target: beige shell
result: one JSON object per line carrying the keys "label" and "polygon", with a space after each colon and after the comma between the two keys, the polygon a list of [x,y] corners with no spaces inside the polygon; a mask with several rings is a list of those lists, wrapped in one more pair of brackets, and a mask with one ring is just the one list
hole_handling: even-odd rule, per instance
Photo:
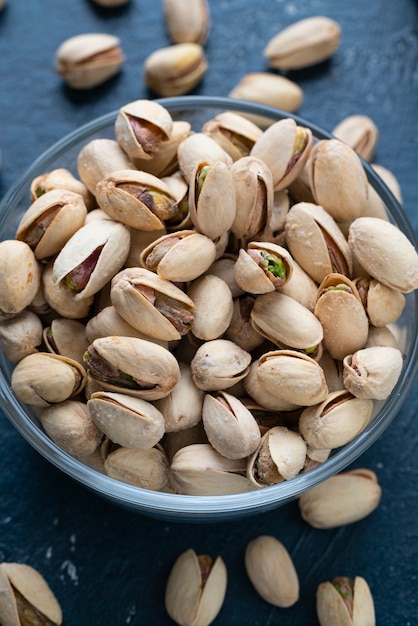
{"label": "beige shell", "polygon": [[248,458],[247,467],[247,475],[252,484],[259,487],[263,487],[294,478],[301,472],[305,464],[307,448],[306,444],[300,434],[284,426],[273,426],[266,431],[262,437],[257,450]]}
{"label": "beige shell", "polygon": [[287,402],[301,406],[311,406],[323,401],[328,396],[328,389],[323,371],[320,365],[310,357],[300,352],[289,350],[278,350],[265,353],[260,357],[257,372],[257,376],[261,385],[271,394],[279,397]]}
{"label": "beige shell", "polygon": [[360,156],[367,161],[371,160],[374,154],[378,139],[379,132],[377,127],[371,118],[365,115],[350,115],[339,122],[332,132],[334,136],[349,145]]}
{"label": "beige shell", "polygon": [[334,219],[320,206],[311,203],[301,202],[292,206],[287,215],[285,225],[286,243],[292,256],[315,282],[319,283],[329,274],[334,271],[351,277],[353,265],[351,251],[345,238]]}
{"label": "beige shell", "polygon": [[202,417],[203,423],[209,442],[218,452],[227,458],[231,459],[244,458],[251,454],[258,448],[261,436],[259,426],[251,413],[238,398],[231,394],[221,391],[216,395],[206,394],[203,402]]}
{"label": "beige shell", "polygon": [[229,154],[212,138],[202,132],[196,132],[191,134],[180,143],[177,154],[178,158],[179,168],[185,180],[189,185],[193,173],[198,163],[204,161],[209,164],[213,164],[219,161],[223,162],[229,168],[233,162]]}
{"label": "beige shell", "polygon": [[244,156],[235,161],[231,168],[231,172],[236,198],[236,214],[230,230],[238,238],[250,238],[255,236],[266,228],[272,215],[274,195],[272,174],[268,166],[259,158],[252,156]]}
{"label": "beige shell", "polygon": [[280,293],[292,298],[308,309],[313,312],[315,306],[318,286],[305,270],[292,258],[292,274],[287,282],[279,289]]}
{"label": "beige shell", "polygon": [[404,293],[409,293],[418,287],[418,255],[413,245],[402,231],[397,227],[389,222],[374,217],[362,217],[353,221],[349,230],[348,241],[349,245],[359,262],[370,275],[389,287],[396,289]]}
{"label": "beige shell", "polygon": [[169,341],[179,339],[189,331],[193,320],[195,307],[191,299],[178,287],[149,270],[142,268],[127,268],[114,276],[111,285],[111,301],[117,312],[126,322],[144,334],[155,338]]}
{"label": "beige shell", "polygon": [[167,348],[168,346],[166,341],[151,338],[130,325],[119,315],[114,307],[111,305],[103,308],[94,316],[90,318],[86,325],[86,335],[89,342],[93,342],[94,339],[113,335],[136,337],[157,343]]}
{"label": "beige shell", "polygon": [[177,558],[171,570],[167,581],[165,593],[165,607],[169,616],[178,624],[183,624],[193,626],[209,626],[217,616],[222,606],[225,597],[227,585],[227,571],[223,559],[219,556],[214,560],[207,554],[199,555],[192,549],[188,549]]}
{"label": "beige shell", "polygon": [[157,447],[141,450],[119,447],[108,454],[104,462],[104,466],[106,474],[115,479],[141,488],[157,491],[164,490],[167,484],[169,469],[168,460],[163,450]]}
{"label": "beige shell", "polygon": [[218,277],[210,274],[198,278],[194,280],[187,290],[187,294],[193,302],[195,307],[194,316],[191,326],[191,331],[194,336],[204,341],[220,338],[226,331],[232,318],[233,308],[233,301],[231,292],[225,281]]}
{"label": "beige shell", "polygon": [[364,346],[367,340],[369,327],[368,319],[356,287],[346,276],[332,272],[325,278],[318,288],[318,295],[314,313],[322,325],[324,333],[323,344],[333,358],[340,360]]}
{"label": "beige shell", "polygon": [[86,382],[86,373],[84,369],[78,362],[63,356],[47,353],[37,352],[26,356],[18,363],[12,373],[11,384],[13,391],[20,401],[36,406],[45,407],[51,404],[58,403],[78,394],[83,388]]}
{"label": "beige shell", "polygon": [[163,142],[171,137],[173,126],[173,121],[171,115],[167,109],[156,101],[145,99],[141,99],[133,101],[122,106],[119,110],[115,123],[115,134],[117,142],[126,153],[130,159],[151,159],[154,154],[158,152]]}
{"label": "beige shell", "polygon": [[237,284],[235,280],[234,270],[236,258],[236,255],[224,254],[217,258],[215,262],[211,265],[206,274],[211,274],[217,276],[225,281],[230,289],[234,299],[244,294],[244,292]]}
{"label": "beige shell", "polygon": [[324,16],[314,16],[294,22],[275,35],[268,43],[264,51],[264,56],[268,58],[269,66],[281,70],[291,70],[305,68],[323,62],[334,54],[339,47],[341,36],[341,27],[336,21]]}
{"label": "beige shell", "polygon": [[125,60],[119,38],[107,33],[86,33],[71,37],[63,42],[56,51],[55,58],[55,68],[69,86],[76,89],[90,89],[106,81],[119,72]]}
{"label": "beige shell", "polygon": [[81,459],[94,453],[103,438],[103,434],[93,421],[92,417],[85,403],[75,400],[67,400],[43,409],[40,415],[40,420],[45,431],[57,445],[69,454],[77,458]]}
{"label": "beige shell", "polygon": [[299,506],[302,517],[306,522],[315,528],[333,528],[356,522],[372,513],[376,509],[380,502],[382,491],[376,475],[373,471],[365,469],[356,469],[335,475],[305,492],[299,497]]}
{"label": "beige shell", "polygon": [[154,402],[155,405],[162,414],[165,422],[165,432],[168,433],[182,431],[191,428],[200,422],[202,414],[202,410],[204,394],[193,382],[191,374],[190,367],[184,363],[179,362],[180,374],[180,378],[168,395],[161,399]]}
{"label": "beige shell", "polygon": [[[22,622],[21,604],[25,604],[26,610],[24,615],[34,617],[37,621],[41,615],[52,626],[61,626],[63,617],[61,608],[54,594],[45,579],[39,572],[29,565],[21,563],[2,562],[0,566],[0,585],[2,592],[0,599],[0,622],[6,626],[21,626]],[[19,604],[15,594],[19,593]]]}
{"label": "beige shell", "polygon": [[237,283],[245,292],[257,295],[258,294],[268,293],[279,289],[285,285],[291,278],[293,271],[293,260],[288,250],[274,243],[267,242],[249,241],[246,251],[241,247],[235,266],[235,279]]}
{"label": "beige shell", "polygon": [[[281,75],[267,72],[252,72],[244,75],[230,92],[229,97],[237,99],[255,102],[274,107],[292,113],[298,110],[302,103],[303,99],[303,92],[300,86],[295,82]],[[271,123],[271,118],[267,118],[262,116],[246,115],[252,121],[257,124],[267,124]]]}
{"label": "beige shell", "polygon": [[191,3],[186,0],[164,0],[163,5],[163,9],[166,27],[170,38],[175,43],[187,43],[192,42],[204,45],[209,35],[210,27],[210,9],[208,0],[196,0]]}
{"label": "beige shell", "polygon": [[82,365],[83,363],[83,355],[88,345],[88,340],[86,334],[86,327],[82,322],[62,317],[57,317],[51,321],[49,326],[45,327],[43,334],[44,340],[46,347],[50,352],[64,356],[77,361]]}
{"label": "beige shell", "polygon": [[208,67],[208,62],[203,47],[198,43],[179,43],[155,50],[144,60],[144,81],[148,88],[157,94],[165,97],[182,95],[189,92],[200,83]]}
{"label": "beige shell", "polygon": [[57,168],[35,177],[31,183],[31,197],[32,203],[43,194],[56,189],[64,189],[81,195],[88,210],[94,210],[96,203],[93,194],[89,191],[84,183],[78,179],[66,168]]}
{"label": "beige shell", "polygon": [[0,321],[0,348],[6,359],[12,363],[16,363],[26,356],[35,352],[42,342],[42,334],[43,330],[42,323],[38,315],[31,311],[24,309],[21,313],[11,318]]}
{"label": "beige shell", "polygon": [[299,429],[307,444],[316,449],[333,449],[342,446],[351,441],[362,432],[369,422],[371,417],[373,406],[372,400],[357,398],[345,390],[340,390],[329,394],[325,400],[316,406],[308,407],[302,412],[299,422]]}
{"label": "beige shell", "polygon": [[248,373],[251,358],[250,354],[229,340],[221,339],[215,339],[204,343],[198,349],[190,365],[193,379],[196,385],[201,389],[205,391],[210,391],[223,390],[231,387],[236,383],[244,378]]}
{"label": "beige shell", "polygon": [[279,244],[283,241],[284,227],[286,216],[290,208],[290,198],[288,190],[278,190],[273,193],[273,202],[270,216],[264,228],[257,235],[257,239],[260,241],[268,241]]}
{"label": "beige shell", "polygon": [[170,392],[179,380],[180,372],[177,360],[168,350],[152,342],[134,337],[109,336],[95,339],[89,347],[85,359],[87,372],[100,384],[103,389],[120,393],[124,393],[147,400],[156,400],[165,396]]}
{"label": "beige shell", "polygon": [[401,314],[405,306],[406,302],[405,296],[399,291],[381,283],[375,279],[354,279],[354,283],[360,295],[368,317],[371,324],[376,327],[383,327],[388,325],[397,321]]}
{"label": "beige shell", "polygon": [[191,220],[197,230],[213,240],[217,238],[230,229],[234,221],[236,213],[236,196],[230,169],[222,160],[211,164],[206,161],[198,161],[191,175],[189,190],[189,207]]}
{"label": "beige shell", "polygon": [[183,230],[161,236],[145,248],[141,254],[140,261],[143,267],[155,272],[164,279],[176,282],[187,282],[196,279],[209,269],[216,257],[216,246],[210,238],[193,230]]}
{"label": "beige shell", "polygon": [[321,324],[311,311],[292,298],[279,292],[275,291],[257,296],[251,314],[252,325],[259,333],[280,347],[286,347],[292,349],[306,351],[313,355],[323,338],[323,330]]}
{"label": "beige shell", "polygon": [[[129,251],[130,241],[130,234],[128,229],[122,224],[109,220],[101,220],[97,222],[91,222],[83,226],[69,239],[53,262],[53,282],[57,285],[61,284],[71,291],[75,292],[74,299],[77,300],[89,298],[103,288],[123,265]],[[78,285],[81,269],[86,267],[81,276],[82,282]],[[91,263],[93,256],[95,263]]]}
{"label": "beige shell", "polygon": [[261,128],[240,114],[230,111],[224,111],[208,121],[202,127],[202,131],[210,137],[216,140],[221,146],[231,157],[235,161],[247,156],[255,142],[259,138],[263,132]]}
{"label": "beige shell", "polygon": [[364,169],[359,157],[351,147],[336,139],[320,140],[312,149],[310,164],[310,177],[312,193],[317,204],[321,206],[337,221],[342,222],[360,217],[365,212],[368,199],[368,180]]}
{"label": "beige shell", "polygon": [[40,286],[41,274],[41,269],[35,256],[29,245],[22,241],[12,240],[4,240],[0,242],[0,318],[12,317],[22,312],[31,302],[35,297]]}
{"label": "beige shell", "polygon": [[248,576],[259,595],[268,603],[281,608],[287,608],[295,604],[299,598],[299,579],[292,559],[284,545],[275,536],[260,535],[248,543],[245,552],[245,566]]}
{"label": "beige shell", "polygon": [[168,139],[161,142],[157,151],[153,154],[151,159],[141,158],[134,158],[133,161],[138,170],[142,170],[150,173],[158,177],[162,178],[170,176],[176,172],[178,168],[177,150],[180,143],[190,135],[191,131],[191,124],[184,120],[173,120],[172,131]]}
{"label": "beige shell", "polygon": [[81,319],[87,316],[94,299],[93,295],[87,298],[81,299],[76,299],[76,294],[53,281],[53,264],[52,262],[44,268],[42,275],[42,285],[44,298],[48,305],[53,309],[61,316],[71,319]]}
{"label": "beige shell", "polygon": [[115,443],[123,447],[138,449],[149,449],[159,442],[165,432],[165,422],[162,414],[154,405],[140,398],[132,397],[125,393],[114,393],[107,391],[93,393],[87,403],[88,408],[94,422],[101,431]]}
{"label": "beige shell", "polygon": [[264,409],[274,411],[291,411],[298,408],[299,404],[295,404],[287,401],[280,397],[269,392],[266,387],[261,384],[258,374],[259,359],[256,359],[251,363],[248,374],[244,380],[244,387],[247,394]]}
{"label": "beige shell", "polygon": [[130,231],[131,236],[130,241],[130,248],[125,264],[126,267],[135,267],[141,265],[140,259],[141,255],[145,248],[159,238],[167,233],[167,227],[162,227],[161,229],[153,231],[141,231],[137,229],[131,228]]}
{"label": "beige shell", "polygon": [[354,354],[345,356],[343,363],[343,379],[345,387],[356,397],[366,399],[377,399],[381,400],[385,399],[390,395],[399,379],[402,370],[403,362],[402,352],[396,348],[390,347],[375,346],[356,351]]}
{"label": "beige shell", "polygon": [[357,575],[354,580],[344,577],[336,577],[330,582],[323,582],[318,587],[316,597],[316,608],[320,626],[334,626],[338,623],[342,626],[375,626],[376,622],[374,604],[370,589],[365,579]]}
{"label": "beige shell", "polygon": [[244,295],[233,299],[233,310],[230,323],[225,333],[225,338],[236,343],[243,349],[249,352],[262,345],[265,339],[252,327],[250,315],[255,299],[251,296]]}
{"label": "beige shell", "polygon": [[291,118],[285,118],[271,124],[263,133],[261,137],[256,141],[249,155],[259,158],[264,161],[271,170],[273,178],[273,186],[276,191],[287,187],[298,175],[304,166],[309,156],[312,144],[312,132],[307,128],[300,126]]}
{"label": "beige shell", "polygon": [[81,149],[77,157],[77,165],[79,177],[92,194],[96,194],[96,186],[99,181],[108,176],[114,171],[133,168],[132,162],[119,145],[116,140],[105,138],[98,138],[90,141]]}

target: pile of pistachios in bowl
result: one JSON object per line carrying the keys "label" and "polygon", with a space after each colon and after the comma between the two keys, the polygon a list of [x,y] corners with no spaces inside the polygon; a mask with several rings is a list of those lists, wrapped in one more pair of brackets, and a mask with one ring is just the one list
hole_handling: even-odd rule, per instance
{"label": "pile of pistachios in bowl", "polygon": [[0,344],[6,358],[14,365],[10,385],[19,402],[31,406],[49,437],[68,454],[115,479],[147,489],[190,495],[220,495],[264,488],[292,478],[326,461],[332,451],[355,439],[371,421],[375,403],[387,399],[401,375],[404,360],[395,325],[405,307],[405,295],[418,287],[418,256],[411,242],[390,220],[378,195],[373,193],[357,151],[338,139],[314,139],[311,130],[287,116],[263,128],[236,111],[224,110],[195,131],[186,120],[178,120],[158,101],[138,100],[121,107],[114,122],[115,139],[98,138],[88,141],[77,155],[77,177],[62,167],[33,179],[29,204],[17,227],[15,238],[0,242],[1,311]]}

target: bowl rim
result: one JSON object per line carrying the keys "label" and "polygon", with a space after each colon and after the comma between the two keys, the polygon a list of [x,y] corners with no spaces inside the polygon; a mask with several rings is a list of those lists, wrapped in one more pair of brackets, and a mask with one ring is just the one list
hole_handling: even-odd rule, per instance
{"label": "bowl rim", "polygon": [[[394,419],[404,403],[414,383],[418,370],[418,322],[415,314],[411,332],[413,339],[408,355],[408,361],[392,393],[374,419],[360,435],[340,449],[323,464],[290,480],[258,490],[235,494],[211,496],[195,496],[153,491],[127,484],[103,474],[71,456],[58,447],[25,413],[12,392],[9,383],[0,372],[0,407],[16,429],[29,444],[46,459],[77,482],[108,500],[150,516],[173,520],[201,521],[230,519],[271,510],[298,497],[301,493],[344,469],[362,455],[380,436]],[[71,132],[55,143],[40,155],[6,193],[0,205],[0,229],[10,212],[12,205],[27,194],[32,179],[42,171],[46,162],[59,159],[71,148],[85,139],[90,139],[92,134],[104,131],[116,118],[118,109],[99,117]],[[172,112],[202,109],[230,110],[269,117],[273,121],[290,118],[310,129],[318,139],[331,139],[333,135],[298,115],[257,103],[224,97],[206,96],[179,96],[154,100]],[[417,237],[406,213],[392,193],[367,162],[361,159],[369,181],[385,203],[397,225],[417,249]],[[415,301],[415,311],[418,311],[418,290],[406,296]]]}

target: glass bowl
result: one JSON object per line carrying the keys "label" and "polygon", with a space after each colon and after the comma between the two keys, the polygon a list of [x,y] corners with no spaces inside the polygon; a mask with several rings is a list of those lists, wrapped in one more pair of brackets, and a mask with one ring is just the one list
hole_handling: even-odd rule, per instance
{"label": "glass bowl", "polygon": [[[175,521],[219,521],[237,518],[268,511],[285,504],[296,498],[308,489],[341,471],[358,458],[388,427],[404,403],[413,384],[418,368],[417,350],[418,342],[417,326],[418,291],[406,295],[406,306],[398,322],[404,359],[402,374],[389,398],[385,401],[375,402],[374,417],[364,431],[354,440],[334,452],[327,461],[313,469],[290,480],[258,490],[239,494],[218,496],[190,496],[146,490],[115,480],[91,468],[64,452],[45,434],[34,412],[19,402],[11,390],[10,382],[13,366],[0,353],[0,407],[17,430],[29,444],[51,463],[83,486],[112,502],[148,516]],[[60,167],[68,168],[77,177],[76,161],[78,153],[85,144],[96,138],[114,138],[114,122],[118,112],[112,112],[87,124],[60,140],[36,160],[5,196],[0,206],[0,240],[14,238],[18,222],[30,203],[29,194],[31,181],[38,175]],[[173,119],[182,119],[191,122],[193,130],[199,130],[204,122],[225,110],[268,118],[273,121],[288,117],[311,129],[316,139],[328,139],[331,135],[300,117],[269,107],[242,101],[213,97],[189,96],[158,100],[172,113]],[[364,164],[369,181],[385,203],[390,218],[417,248],[417,237],[404,211],[386,186],[368,165]]]}

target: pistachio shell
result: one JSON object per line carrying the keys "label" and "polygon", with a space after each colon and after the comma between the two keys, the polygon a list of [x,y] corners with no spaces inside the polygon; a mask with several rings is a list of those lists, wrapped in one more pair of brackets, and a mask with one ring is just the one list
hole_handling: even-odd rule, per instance
{"label": "pistachio shell", "polygon": [[107,475],[120,481],[145,489],[159,491],[165,488],[167,484],[169,467],[167,458],[165,454],[162,450],[155,447],[143,450],[120,447],[110,453],[106,458],[104,462],[105,471]]}
{"label": "pistachio shell", "polygon": [[368,584],[362,577],[356,576],[354,581],[346,577],[336,577],[330,582],[321,583],[318,587],[317,592],[317,601],[316,605],[318,618],[321,626],[334,626],[338,624],[342,626],[375,626],[376,622],[375,619],[374,602]]}
{"label": "pistachio shell", "polygon": [[224,390],[232,386],[248,374],[248,370],[251,360],[251,355],[247,352],[229,340],[219,339],[215,339],[204,343],[197,351],[190,365],[193,379],[196,385],[201,389],[207,391]]}
{"label": "pistachio shell", "polygon": [[52,353],[67,357],[83,364],[83,355],[88,345],[88,340],[86,334],[86,328],[84,324],[79,321],[61,317],[52,320],[50,326],[46,327],[43,334],[46,347]]}
{"label": "pistachio shell", "polygon": [[210,28],[210,8],[207,0],[198,0],[192,3],[185,0],[164,0],[163,4],[163,8],[166,26],[169,35],[172,41],[176,43],[188,43],[193,42],[203,45],[206,41],[208,37]]}
{"label": "pistachio shell", "polygon": [[252,241],[248,243],[247,250],[241,249],[235,265],[235,279],[237,283],[244,291],[254,294],[259,294],[268,293],[277,290],[286,284],[291,278],[293,271],[293,260],[288,250],[274,243],[266,242]]}
{"label": "pistachio shell", "polygon": [[221,146],[231,157],[235,161],[247,156],[255,142],[259,138],[263,132],[261,128],[240,114],[230,111],[226,111],[217,115],[203,125],[202,130],[203,132],[217,141]]}
{"label": "pistachio shell", "polygon": [[[293,81],[283,76],[267,72],[253,72],[244,75],[233,89],[229,92],[229,97],[237,99],[253,101],[280,109],[291,113],[296,111],[300,106],[303,100],[303,92],[299,85]],[[265,118],[261,116],[247,116],[254,122],[258,124],[271,123],[271,118]]]}
{"label": "pistachio shell", "polygon": [[377,399],[382,400],[387,398],[391,393],[399,379],[402,370],[403,362],[402,353],[397,348],[376,346],[362,349],[357,351],[354,354],[345,356],[343,363],[343,379],[345,387],[355,396],[359,398],[370,399]]}
{"label": "pistachio shell", "polygon": [[278,607],[289,607],[296,603],[299,597],[299,582],[297,573],[291,557],[283,544],[274,537],[262,535],[254,539],[247,545],[245,553],[245,565],[247,573],[258,594],[267,602]]}
{"label": "pistachio shell", "polygon": [[178,168],[177,149],[181,142],[191,134],[191,124],[183,120],[173,120],[172,131],[168,139],[160,143],[158,150],[154,152],[151,159],[145,158],[134,158],[133,160],[137,169],[148,172],[153,175],[161,178],[170,176],[175,173]]}
{"label": "pistachio shell", "polygon": [[29,305],[36,295],[40,285],[41,275],[41,269],[29,245],[22,241],[12,240],[4,240],[0,242],[0,282],[1,286],[0,295],[0,318],[5,317],[12,317],[20,313]]}
{"label": "pistachio shell", "polygon": [[233,162],[229,154],[213,139],[203,132],[194,132],[182,141],[178,147],[178,156],[179,168],[186,182],[189,184],[193,173],[198,163],[204,161],[209,164],[213,164],[220,161],[226,164],[229,168]]}
{"label": "pistachio shell", "polygon": [[144,65],[144,81],[149,88],[161,96],[175,96],[187,93],[197,86],[202,79],[208,67],[208,63],[202,46],[198,43],[179,43],[153,51],[145,60]]}
{"label": "pistachio shell", "polygon": [[358,154],[368,162],[372,159],[376,146],[378,138],[378,130],[375,124],[371,118],[365,115],[350,115],[342,120],[333,130],[332,134],[337,138],[349,145]]}
{"label": "pistachio shell", "polygon": [[114,306],[110,305],[100,310],[97,315],[90,318],[86,326],[86,335],[90,344],[94,339],[111,335],[132,337],[136,337],[157,343],[167,348],[167,342],[162,340],[151,338],[130,325],[118,314]]}
{"label": "pistachio shell", "polygon": [[397,321],[401,314],[405,306],[406,302],[405,296],[399,291],[381,283],[375,279],[368,280],[366,279],[356,279],[354,282],[362,300],[368,317],[371,324],[376,327],[383,327]]}
{"label": "pistachio shell", "polygon": [[180,378],[174,387],[167,396],[154,402],[155,405],[163,415],[165,423],[165,432],[175,432],[182,430],[189,429],[199,423],[201,419],[204,393],[194,384],[191,374],[190,367],[184,363],[179,362],[180,374]]}
{"label": "pistachio shell", "polygon": [[40,175],[34,178],[31,183],[31,200],[34,201],[44,194],[55,189],[60,189],[81,195],[88,210],[93,210],[96,205],[94,197],[87,188],[85,184],[76,178],[70,171],[65,168],[57,168],[49,172]]}
{"label": "pistachio shell", "polygon": [[375,473],[370,470],[362,469],[357,469],[335,475],[305,492],[299,497],[299,506],[302,517],[307,523],[316,528],[334,528],[355,522],[367,516],[376,509],[380,501],[382,491]]}
{"label": "pistachio shell", "polygon": [[287,401],[283,398],[269,392],[267,388],[261,384],[258,374],[259,359],[256,359],[251,363],[248,374],[244,380],[244,386],[248,395],[262,407],[268,410],[277,411],[290,411],[298,407],[299,405]]}
{"label": "pistachio shell", "polygon": [[259,158],[252,156],[244,156],[235,161],[231,168],[231,172],[236,198],[236,214],[230,231],[238,238],[244,237],[250,238],[255,236],[266,228],[270,220],[273,207],[274,196],[272,175],[268,166]]}
{"label": "pistachio shell", "polygon": [[220,278],[211,274],[195,279],[186,292],[193,302],[195,307],[194,318],[191,326],[191,330],[194,336],[205,341],[216,339],[222,336],[226,331],[232,318],[233,308],[233,301],[231,292],[227,284]]}
{"label": "pistachio shell", "polygon": [[245,295],[234,299],[233,304],[233,311],[230,323],[225,333],[225,338],[236,343],[243,349],[249,352],[262,345],[264,341],[264,337],[257,332],[253,327],[251,323],[250,316],[254,301],[253,297]]}
{"label": "pistachio shell", "polygon": [[396,289],[404,293],[409,293],[418,287],[418,255],[413,245],[402,231],[394,225],[378,218],[368,217],[362,217],[353,221],[350,227],[348,239],[350,247],[365,270],[373,277],[389,287]]}
{"label": "pistachio shell", "polygon": [[263,487],[294,478],[302,471],[305,463],[307,448],[306,444],[300,434],[284,426],[274,426],[266,430],[259,444],[258,448],[248,460],[247,469],[247,476],[251,482],[259,487]]}
{"label": "pistachio shell", "polygon": [[8,361],[16,363],[26,356],[35,352],[42,342],[42,323],[39,317],[34,313],[26,309],[19,314],[11,318],[0,321],[0,348]]}
{"label": "pistachio shell", "polygon": [[311,277],[307,274],[297,262],[292,257],[292,273],[288,280],[285,284],[280,287],[279,292],[294,299],[309,310],[313,312],[316,301],[318,287]]}
{"label": "pistachio shell", "polygon": [[42,275],[42,281],[43,295],[47,304],[61,316],[71,319],[81,319],[87,317],[94,298],[93,294],[89,298],[77,299],[75,293],[64,288],[62,284],[53,282],[53,264],[52,262],[44,268]]}
{"label": "pistachio shell", "polygon": [[95,195],[97,182],[108,176],[114,171],[124,169],[130,169],[134,166],[131,161],[119,145],[116,140],[105,138],[99,138],[91,140],[80,151],[77,158],[77,165],[79,177],[91,193]]}

